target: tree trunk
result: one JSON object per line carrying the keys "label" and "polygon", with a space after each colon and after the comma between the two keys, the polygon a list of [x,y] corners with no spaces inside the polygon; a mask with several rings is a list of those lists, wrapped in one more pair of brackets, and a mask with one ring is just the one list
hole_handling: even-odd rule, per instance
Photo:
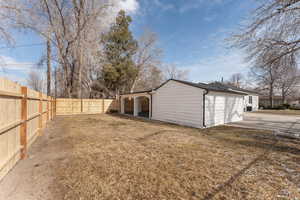
{"label": "tree trunk", "polygon": [[47,41],[47,95],[50,96],[51,96],[51,46],[49,38]]}
{"label": "tree trunk", "polygon": [[137,79],[137,77],[133,82],[132,86],[131,87],[130,92],[133,93],[134,91],[135,86],[136,88]]}
{"label": "tree trunk", "polygon": [[273,108],[273,83],[270,83],[269,97],[270,105],[271,108]]}
{"label": "tree trunk", "polygon": [[285,100],[286,102],[286,97],[284,88],[282,88],[282,103],[285,104],[286,103]]}

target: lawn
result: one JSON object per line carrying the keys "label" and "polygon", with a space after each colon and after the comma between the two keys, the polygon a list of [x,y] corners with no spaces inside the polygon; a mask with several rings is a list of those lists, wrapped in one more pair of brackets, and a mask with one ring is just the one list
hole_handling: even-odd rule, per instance
{"label": "lawn", "polygon": [[103,199],[111,200],[118,199],[144,199],[148,200],[165,199],[223,199],[300,199],[300,141],[291,140],[282,138],[278,139],[269,132],[256,130],[228,127],[218,127],[202,130],[161,123],[130,119],[118,116],[108,115],[96,115],[92,116],[82,116],[62,117],[56,120],[55,131],[61,135],[60,143],[64,145],[64,150],[72,153],[61,162],[57,162],[54,167],[55,181],[52,187],[53,193],[58,196],[54,199],[84,200]]}
{"label": "lawn", "polygon": [[269,110],[265,109],[267,110],[260,110],[254,113],[270,114],[285,115],[299,115],[300,117],[300,110],[287,110],[289,109],[283,110]]}

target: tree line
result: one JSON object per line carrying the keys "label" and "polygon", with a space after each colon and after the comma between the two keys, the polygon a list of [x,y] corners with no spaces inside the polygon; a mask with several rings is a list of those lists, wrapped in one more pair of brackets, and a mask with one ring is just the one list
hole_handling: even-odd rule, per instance
{"label": "tree line", "polygon": [[[163,52],[159,47],[157,34],[147,29],[139,38],[135,38],[130,30],[131,18],[124,11],[116,12],[115,8],[120,0],[1,0],[0,5],[0,39],[11,44],[14,39],[9,30],[14,29],[35,32],[45,41],[46,51],[39,63],[42,66],[47,65],[47,76],[41,76],[35,71],[31,71],[28,77],[28,84],[33,88],[39,90],[46,87],[47,93],[60,97],[87,98],[111,98],[121,93],[152,89],[168,78],[188,79],[188,71],[182,70],[174,65],[162,63]],[[295,85],[299,84],[299,71],[298,67],[300,47],[300,0],[261,0],[258,7],[244,25],[230,38],[233,46],[244,50],[247,55],[247,60],[251,62],[250,75],[258,90],[268,94],[272,107],[273,101],[273,96],[279,93],[284,99],[295,92]],[[236,74],[230,78],[240,86],[241,75]]]}
{"label": "tree line", "polygon": [[298,67],[300,47],[300,0],[261,0],[257,9],[253,12],[251,17],[246,24],[241,27],[239,32],[233,35],[232,39],[234,46],[243,49],[248,56],[247,60],[251,62],[250,75],[257,85],[256,87],[262,92],[268,94],[271,107],[273,107],[273,96],[276,94],[280,94],[285,102],[287,96],[291,95],[298,91],[299,96],[299,88],[294,87],[300,82],[300,76]]}
{"label": "tree line", "polygon": [[155,33],[149,30],[145,30],[141,38],[135,39],[132,34],[129,27],[132,20],[123,10],[117,13],[115,18],[111,21],[112,15],[119,0],[100,1],[96,0],[27,0],[22,1],[16,0],[2,0],[0,3],[0,13],[2,24],[0,28],[0,35],[1,39],[9,42],[14,40],[7,28],[29,31],[32,31],[44,39],[47,46],[45,56],[41,57],[40,66],[47,62],[47,74],[46,78],[38,74],[36,70],[31,71],[28,77],[28,84],[33,88],[37,90],[42,90],[46,86],[48,95],[53,95],[58,97],[77,98],[111,98],[121,93],[131,92],[141,90],[151,89],[157,86],[166,79],[171,78],[187,79],[187,71],[181,70],[175,66],[162,63],[162,51],[158,46],[158,39]]}

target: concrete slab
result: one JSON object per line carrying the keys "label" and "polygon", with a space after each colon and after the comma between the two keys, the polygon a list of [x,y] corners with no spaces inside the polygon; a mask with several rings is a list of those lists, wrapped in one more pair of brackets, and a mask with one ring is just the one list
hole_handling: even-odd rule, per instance
{"label": "concrete slab", "polygon": [[232,126],[236,126],[248,128],[252,128],[268,130],[274,131],[280,133],[285,133],[292,134],[296,136],[300,137],[300,116],[292,116],[273,114],[250,113],[244,113],[244,120],[239,122],[230,123],[229,125]]}

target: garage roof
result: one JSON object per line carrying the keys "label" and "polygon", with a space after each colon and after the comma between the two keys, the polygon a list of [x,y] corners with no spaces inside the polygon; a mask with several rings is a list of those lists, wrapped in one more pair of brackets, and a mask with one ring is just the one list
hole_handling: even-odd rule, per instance
{"label": "garage roof", "polygon": [[226,84],[219,82],[212,82],[214,83],[210,83],[209,85],[221,88],[235,90],[233,91],[238,91],[249,94],[254,94],[259,95],[259,93],[255,91],[245,89],[236,87],[231,85]]}
{"label": "garage roof", "polygon": [[210,91],[223,92],[236,94],[245,95],[245,92],[232,90],[233,89],[223,87],[219,87],[215,85],[212,85],[204,83],[195,83],[187,81],[185,81],[174,79],[170,79],[164,83],[154,90],[156,90],[158,89],[171,80],[188,85],[202,89],[204,89]]}
{"label": "garage roof", "polygon": [[158,89],[170,81],[174,81],[187,85],[195,87],[206,90],[211,91],[221,92],[237,94],[243,95],[247,95],[247,93],[242,91],[237,91],[230,88],[228,88],[216,85],[203,83],[195,83],[187,81],[185,81],[174,79],[170,79],[166,81],[158,87],[152,90],[142,91],[137,91],[137,92],[121,94],[121,95],[136,94],[141,93],[145,93],[157,90]]}

